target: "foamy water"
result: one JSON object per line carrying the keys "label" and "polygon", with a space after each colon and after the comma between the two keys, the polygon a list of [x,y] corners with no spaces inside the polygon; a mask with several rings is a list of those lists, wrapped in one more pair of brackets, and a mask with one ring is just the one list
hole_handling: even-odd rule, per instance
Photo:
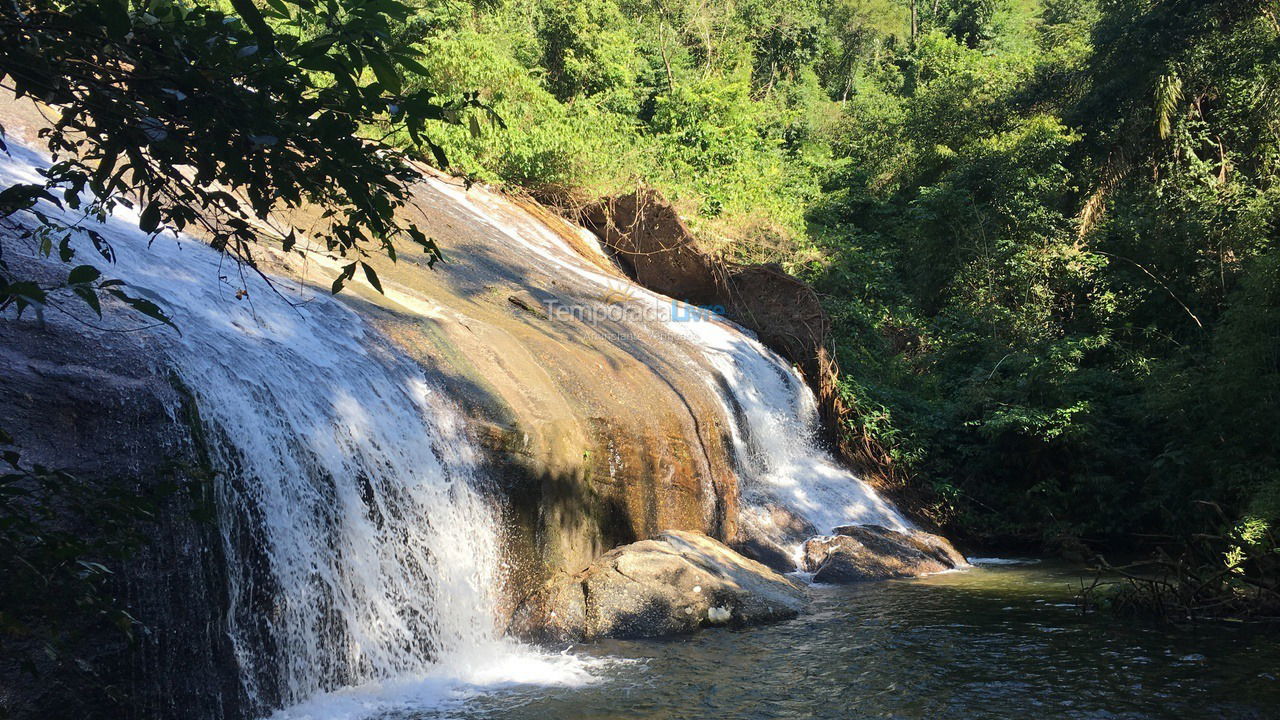
{"label": "foamy water", "polygon": [[433,672],[345,688],[313,696],[304,702],[278,711],[270,716],[270,720],[359,720],[372,717],[408,715],[429,709],[434,713],[447,715],[451,708],[461,706],[476,696],[535,686],[577,689],[601,683],[605,668],[627,661],[583,657],[566,652],[552,653],[509,641],[500,641],[491,646],[474,648],[464,657],[443,657]]}
{"label": "foamy water", "polygon": [[[137,214],[123,209],[97,230],[113,244],[118,262],[108,265],[82,242],[75,263],[90,263],[161,305],[183,331],[148,330],[162,350],[156,372],[174,371],[197,402],[219,476],[216,484],[231,606],[226,629],[237,655],[244,692],[261,714],[279,718],[358,718],[461,703],[476,693],[526,685],[579,687],[599,682],[606,661],[546,652],[501,638],[495,626],[495,588],[500,587],[498,520],[462,415],[438,382],[341,301],[282,281],[273,288],[197,240],[164,236],[153,241],[137,229]],[[704,316],[684,321],[670,314],[670,299],[636,288],[627,303],[651,311],[642,325],[623,329],[655,342],[675,343],[687,353],[682,371],[697,373],[720,400],[731,435],[747,521],[785,543],[794,541],[767,518],[768,507],[784,507],[822,532],[854,521],[902,528],[906,521],[866,484],[838,464],[819,440],[815,398],[793,368],[728,321]],[[536,262],[570,274],[603,297],[619,282],[580,257],[554,232],[486,195],[449,190],[458,202]],[[0,182],[39,182],[37,156],[11,145],[15,159],[0,159]],[[392,284],[402,306],[431,322],[441,310],[428,299]],[[140,316],[110,312],[104,323],[137,328]]]}
{"label": "foamy water", "polygon": [[[261,711],[288,705],[285,716],[354,717],[401,705],[445,701],[468,688],[520,683],[575,685],[591,681],[590,664],[570,656],[552,655],[502,639],[495,626],[495,589],[499,587],[497,510],[486,497],[464,418],[435,381],[347,307],[324,294],[294,295],[283,280],[273,289],[252,273],[228,279],[231,264],[202,242],[163,236],[153,241],[138,230],[136,213],[123,209],[96,229],[113,245],[118,262],[109,265],[81,242],[74,262],[97,264],[105,276],[126,280],[131,293],[154,299],[183,332],[153,331],[167,358],[155,364],[158,372],[172,367],[198,403],[219,477],[217,490],[230,596],[229,627],[247,697]],[[14,147],[18,160],[0,160],[0,183],[39,182],[35,156]],[[103,321],[121,327],[141,326],[140,315],[118,314]]]}

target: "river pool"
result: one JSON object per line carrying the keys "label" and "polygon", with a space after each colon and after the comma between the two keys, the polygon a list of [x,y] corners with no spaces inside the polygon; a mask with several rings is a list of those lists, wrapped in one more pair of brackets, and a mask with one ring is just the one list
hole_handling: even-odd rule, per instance
{"label": "river pool", "polygon": [[599,719],[770,718],[1110,718],[1280,718],[1280,633],[1217,623],[1179,628],[1121,619],[1105,613],[1082,615],[1072,602],[1081,572],[1050,562],[979,564],[976,568],[917,579],[812,588],[812,611],[792,621],[738,631],[716,630],[674,640],[612,641],[572,649],[575,654],[599,658],[598,681],[578,687],[515,686],[478,693],[450,707],[398,714],[409,718]]}

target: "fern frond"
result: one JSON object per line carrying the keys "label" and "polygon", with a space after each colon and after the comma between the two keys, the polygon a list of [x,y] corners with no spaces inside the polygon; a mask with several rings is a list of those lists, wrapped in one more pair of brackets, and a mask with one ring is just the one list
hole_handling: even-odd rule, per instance
{"label": "fern frond", "polygon": [[1156,82],[1155,99],[1158,132],[1161,139],[1167,139],[1171,132],[1173,119],[1184,99],[1183,86],[1181,78],[1175,74],[1166,74],[1158,77]]}

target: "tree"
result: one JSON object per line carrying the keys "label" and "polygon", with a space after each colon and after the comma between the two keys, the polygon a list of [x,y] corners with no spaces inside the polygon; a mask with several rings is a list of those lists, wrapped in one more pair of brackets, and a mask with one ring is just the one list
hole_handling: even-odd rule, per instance
{"label": "tree", "polygon": [[[372,286],[380,287],[374,271],[360,260],[373,247],[393,255],[396,240],[407,237],[437,260],[440,250],[422,230],[395,218],[417,176],[405,153],[364,139],[360,131],[374,125],[402,127],[443,166],[446,156],[425,133],[428,121],[456,121],[463,107],[482,107],[475,93],[444,103],[426,89],[404,92],[402,75],[428,73],[409,41],[393,37],[392,24],[409,16],[410,8],[395,0],[267,0],[262,10],[251,0],[230,0],[236,15],[202,0],[190,5],[168,0],[15,0],[0,5],[0,85],[53,107],[58,117],[43,134],[53,158],[42,185],[18,184],[0,191],[0,219],[22,212],[34,214],[40,226],[14,230],[21,237],[40,233],[46,256],[56,247],[65,263],[75,255],[67,240],[72,231],[83,228],[105,260],[114,258],[109,243],[89,227],[80,228],[41,210],[41,199],[102,218],[118,205],[139,207],[140,228],[147,233],[196,229],[215,247],[252,266],[254,245],[272,240],[291,250],[300,231],[280,219],[279,211],[308,203],[323,210],[320,235],[329,251],[351,259],[332,285],[336,293],[361,265]],[[73,266],[62,284],[44,287],[14,274],[0,253],[0,308],[41,304],[54,290],[70,290],[99,312],[99,295],[113,295],[152,317],[168,321],[156,305],[126,295],[119,281],[102,279],[92,265]]]}

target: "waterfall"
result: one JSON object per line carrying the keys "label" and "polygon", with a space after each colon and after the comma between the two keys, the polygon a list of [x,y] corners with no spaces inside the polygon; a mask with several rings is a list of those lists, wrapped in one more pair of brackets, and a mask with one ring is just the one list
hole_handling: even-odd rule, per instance
{"label": "waterfall", "polygon": [[[585,659],[542,653],[505,639],[496,628],[496,588],[501,587],[498,514],[463,416],[428,368],[409,357],[349,304],[290,280],[259,278],[195,239],[166,235],[153,239],[137,230],[138,215],[122,208],[96,230],[114,247],[116,263],[101,262],[88,243],[79,243],[76,263],[89,262],[164,308],[182,332],[150,331],[145,342],[156,347],[155,372],[172,372],[195,401],[212,464],[227,566],[228,626],[245,695],[254,711],[287,717],[360,715],[435,702],[453,684],[579,684],[593,679]],[[618,301],[619,278],[583,257],[546,225],[485,191],[467,192],[433,177],[427,180],[455,202],[447,212],[466,213],[529,270],[558,278],[562,298],[628,310],[596,328],[603,336],[665,351],[653,372],[690,374],[718,400],[740,484],[741,521],[786,547],[803,540],[771,517],[779,507],[817,533],[847,522],[905,526],[902,516],[822,447],[814,396],[794,369],[739,327],[709,313],[685,312],[671,299],[631,286]],[[43,181],[36,170],[46,161],[13,144],[11,158],[0,159],[0,184]],[[431,300],[388,281],[388,294],[401,294],[399,306],[428,322]],[[102,323],[137,329],[141,316],[108,310]],[[715,502],[710,478],[703,478],[708,502]],[[33,248],[26,262],[41,262]]]}
{"label": "waterfall", "polygon": [[[166,359],[155,363],[157,373],[173,369],[197,403],[214,467],[230,594],[229,632],[239,661],[241,681],[251,706],[263,714],[343,687],[448,676],[465,682],[582,681],[585,672],[501,638],[495,628],[495,588],[500,587],[497,517],[477,470],[477,455],[466,435],[462,416],[435,382],[345,305],[323,293],[295,291],[285,279],[269,282],[232,264],[201,241],[164,235],[152,241],[137,229],[137,213],[120,209],[96,229],[114,248],[116,263],[97,262],[105,277],[124,279],[133,294],[146,296],[163,307],[180,330],[153,333]],[[11,145],[15,159],[0,160],[0,184],[42,181],[35,171],[44,161],[27,150]],[[136,328],[142,316],[108,314],[103,322]],[[76,263],[101,260],[86,242],[77,244]]]}
{"label": "waterfall", "polygon": [[727,329],[712,319],[692,324],[710,361],[724,379],[725,397],[733,423],[733,445],[741,478],[742,520],[781,546],[794,548],[805,539],[798,528],[785,527],[774,519],[772,509],[781,507],[808,525],[802,532],[810,534],[829,533],[837,526],[851,524],[874,524],[902,530],[909,525],[895,508],[833,457],[823,441],[815,395],[794,368],[752,339]]}
{"label": "waterfall", "polygon": [[[627,311],[592,315],[600,331],[614,324],[613,333],[646,335],[648,342],[686,345],[690,354],[690,372],[701,373],[721,400],[732,431],[732,446],[742,499],[739,520],[798,558],[802,542],[812,535],[830,533],[837,525],[874,524],[901,530],[910,526],[907,520],[870,486],[834,459],[822,436],[815,396],[795,368],[756,340],[748,331],[714,313],[680,303],[637,286],[627,286],[586,261],[564,239],[527,215],[516,214],[481,191],[463,192],[450,184],[431,178],[439,191],[473,213],[472,221],[486,225],[491,232],[505,236],[507,251],[528,253],[532,264],[548,265],[561,279],[572,278],[591,289],[577,297],[610,298],[627,306]],[[580,229],[583,243],[604,255],[592,233]],[[792,526],[775,519],[778,509],[784,510]]]}

